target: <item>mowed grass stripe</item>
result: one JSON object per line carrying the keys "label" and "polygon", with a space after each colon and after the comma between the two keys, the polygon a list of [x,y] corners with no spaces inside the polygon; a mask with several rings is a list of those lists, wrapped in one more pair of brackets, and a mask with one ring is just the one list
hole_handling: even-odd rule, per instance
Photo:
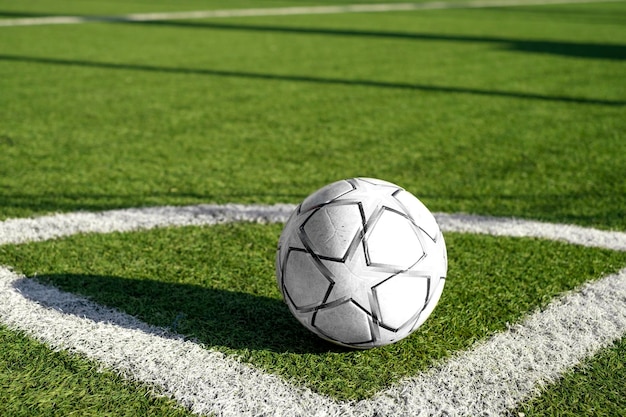
{"label": "mowed grass stripe", "polygon": [[[55,294],[55,290],[47,290],[43,287],[37,284],[31,284],[35,287],[28,287],[31,285],[24,281],[24,285],[21,285],[20,290],[23,294],[31,294],[32,298],[39,300],[40,302],[44,302],[44,304],[48,302],[54,304],[56,299],[57,301],[61,298],[61,305],[57,306],[65,311],[72,311],[72,309],[76,309],[75,310],[74,314],[79,315],[86,315],[93,318],[95,313],[90,312],[90,308],[93,308],[99,311],[102,311],[102,308],[97,306],[93,307],[90,307],[90,303],[86,303],[83,301],[76,301],[74,296],[68,295],[69,294],[63,295]],[[373,408],[379,411],[388,410],[384,412],[385,414],[389,411],[390,415],[398,411],[398,407],[400,403],[405,402],[406,398],[401,401],[395,402],[391,405],[388,400],[391,396],[395,396],[396,398],[401,399],[397,396],[403,397],[406,393],[408,388],[412,389],[414,394],[417,392],[414,390],[423,390],[424,385],[421,379],[413,381],[412,383],[402,385],[401,387],[396,390],[394,395],[393,392],[393,388],[390,395],[389,391],[384,397],[388,399],[386,400],[374,400],[370,402],[366,401],[360,403],[359,407],[361,407],[356,410],[351,410],[356,412],[360,415],[362,412],[366,414],[370,412]],[[299,394],[296,394],[296,402],[291,401],[290,404],[295,407],[305,407],[302,409],[298,408],[289,410],[294,413],[294,410],[305,410],[304,413],[321,411],[325,412],[337,406],[342,408],[346,405],[339,405],[339,406],[334,403],[329,403],[324,401],[320,402],[320,398],[315,397],[315,395],[305,390],[304,398],[313,395],[311,403],[307,399],[306,402],[300,394],[303,392],[298,389]],[[410,407],[423,407],[425,403],[422,401],[430,402],[428,401],[433,401],[432,397],[420,391],[419,395],[412,395],[408,397],[411,401],[408,401],[409,407],[408,409],[404,409],[404,411],[409,411],[413,409]],[[584,344],[572,343],[573,345],[569,347],[578,352],[579,357],[581,354],[581,348],[584,354],[588,354],[592,351],[594,346],[597,348],[597,344],[592,346],[588,346]],[[587,314],[589,309],[587,307],[578,305],[573,300],[569,299],[569,301],[563,303],[569,307],[567,308],[573,308],[577,311],[582,311],[581,315],[582,314]],[[601,298],[612,297],[614,294],[617,298],[617,307],[623,307],[620,303],[619,305],[621,295],[620,295],[619,291],[606,291],[606,289],[599,293]],[[540,324],[530,333],[532,333],[528,338],[535,341],[533,342],[541,344],[542,338],[535,337],[538,329],[543,329],[545,332],[545,322],[544,324]],[[129,318],[125,318],[123,321],[122,326],[126,328],[128,327],[133,328],[141,328],[141,325],[136,323],[135,319]],[[259,409],[253,407],[258,407],[258,404],[256,404],[256,400],[252,399],[248,406],[253,408],[240,409],[236,412],[258,412]],[[617,327],[613,325],[613,331],[617,331],[621,336],[620,329],[619,331],[621,325],[619,320],[621,319],[619,314],[610,314],[607,316],[612,318],[608,321],[617,320],[618,324]],[[577,361],[576,356],[569,355],[562,352],[558,352],[554,353],[559,357],[564,358],[565,362],[571,363],[567,361]],[[105,312],[103,317],[101,312],[97,314],[99,314],[100,319],[97,319],[97,321],[106,321],[106,317],[117,317],[117,315],[112,313],[109,310],[108,312],[104,309]],[[472,361],[473,360],[466,361],[465,359],[456,361],[457,365],[449,365],[452,366],[457,366],[463,363],[463,364],[472,363],[472,366],[476,365],[476,361],[480,362],[479,357],[483,354],[480,354],[476,360]],[[519,342],[518,337],[523,333],[522,328],[528,328],[528,325],[521,325],[522,327],[517,329],[514,333],[513,339]],[[274,406],[278,406],[284,403],[284,395],[292,395],[283,393],[278,394],[274,393],[271,395],[277,395],[276,398],[280,398],[280,400],[277,400],[279,404],[274,404]],[[623,274],[617,276],[611,279],[616,279],[620,282],[616,283],[610,284],[612,290],[614,285],[622,285],[623,289],[623,284],[620,280],[624,280]],[[598,336],[598,334],[594,334],[590,339],[601,345],[604,338]],[[607,308],[611,308],[610,306],[615,306],[615,300],[612,301],[605,299],[602,302],[605,307],[608,306]],[[470,401],[469,403],[467,402],[464,404],[474,404],[475,407],[484,407],[490,404],[481,403],[477,403]],[[512,400],[507,400],[508,396],[502,400],[503,397],[501,395],[497,395],[498,399],[499,398],[507,404],[506,406],[509,407]],[[16,316],[15,317],[24,315],[20,312],[20,309],[10,308],[11,311],[15,311]],[[528,394],[528,392],[512,389],[517,392],[520,391],[519,395],[523,397]],[[38,323],[44,323],[47,322],[40,317],[34,321]],[[158,350],[162,356],[162,352],[167,351],[167,348],[160,347]],[[449,375],[456,375],[456,372],[449,372],[447,371],[442,374]],[[468,380],[461,382],[461,386],[468,386]],[[555,328],[551,328],[548,332],[553,332],[560,333]],[[600,323],[596,320],[603,317],[597,317],[597,313],[594,317],[595,323]],[[56,262],[53,263],[56,265],[60,265],[63,269],[63,263],[58,263],[58,258]],[[491,404],[499,410],[502,406],[502,404],[498,405]],[[440,387],[436,387],[432,392],[436,392],[440,391]],[[522,345],[527,345],[531,342],[527,340],[522,343]],[[79,283],[79,287],[84,287],[85,281]],[[593,300],[598,301],[598,299],[593,297],[599,296],[596,293],[592,298]],[[121,357],[119,352],[113,356],[117,358]],[[590,330],[588,329],[583,331],[581,326],[581,331],[585,334]],[[30,257],[27,252],[20,255]],[[568,336],[573,337],[571,333],[572,329],[569,330]],[[84,339],[77,335],[79,342]],[[94,346],[99,346],[99,342],[94,342]],[[215,403],[212,403],[211,407],[216,407]],[[546,352],[540,352],[541,357]],[[576,341],[576,339],[572,337],[571,341]],[[476,393],[475,389],[472,389],[471,392]],[[446,381],[445,384],[450,384],[450,381]],[[571,318],[569,319],[576,321],[576,318]],[[139,337],[137,335],[133,335],[133,338]],[[546,365],[544,364],[538,368],[542,368]],[[558,372],[562,372],[562,369],[559,368]],[[526,384],[526,389],[528,389],[529,384]],[[520,368],[517,364],[514,368]],[[311,404],[317,404],[317,406],[311,406]],[[511,371],[506,369],[505,369],[504,372]],[[346,357],[346,353],[344,352],[343,356]],[[551,324],[555,319],[551,319]],[[59,338],[52,337],[53,340]],[[505,374],[509,376],[506,376],[510,378],[510,374]],[[76,318],[71,317],[72,321]],[[448,320],[452,317],[448,317],[446,319]],[[114,319],[114,321],[119,321],[118,319]],[[18,321],[20,320],[14,320],[14,323]],[[63,281],[61,278],[58,282]],[[186,230],[187,234],[190,230]],[[43,291],[43,295],[41,295],[41,291]],[[534,326],[530,326],[531,330]],[[93,332],[93,328],[89,331]],[[92,342],[84,342],[89,344]],[[434,379],[436,380],[440,377],[440,376]],[[223,235],[224,230],[221,230]],[[180,358],[175,360],[180,361]],[[422,398],[418,401],[417,398]],[[601,333],[605,332],[603,329]],[[533,385],[531,382],[531,389]],[[274,410],[281,410],[278,408]],[[489,357],[494,355],[490,354]],[[41,260],[37,260],[38,263]],[[44,275],[43,279],[46,279]],[[39,295],[35,294],[39,292]],[[135,300],[136,303],[139,300]],[[141,303],[140,299],[139,301],[140,305]],[[9,305],[8,303],[3,305]],[[106,334],[104,337],[106,340]],[[563,346],[560,343],[559,346]],[[495,349],[498,349],[496,345]],[[454,361],[449,363],[455,363]],[[518,377],[518,383],[520,377]],[[247,380],[250,378],[244,378]],[[304,403],[300,402],[304,400]],[[55,282],[54,278],[52,281]],[[606,327],[611,327],[609,322],[610,325]],[[267,392],[263,394],[268,394]],[[555,304],[558,305],[558,302]],[[471,373],[471,370],[468,371]],[[189,406],[189,403],[186,404]],[[125,340],[129,340],[128,338]],[[244,365],[244,369],[246,369]],[[609,334],[610,332],[606,333]]]}
{"label": "mowed grass stripe", "polygon": [[592,3],[601,2],[605,3],[623,0],[490,0],[480,1],[447,2],[439,1],[435,2],[363,4],[328,6],[290,7],[241,9],[187,11],[177,12],[143,13],[114,16],[58,16],[6,19],[0,19],[0,27],[47,25],[57,25],[80,24],[98,22],[155,22],[167,20],[178,20],[218,18],[283,16],[331,14],[356,13],[370,13],[449,9],[470,8],[508,7],[538,5]]}

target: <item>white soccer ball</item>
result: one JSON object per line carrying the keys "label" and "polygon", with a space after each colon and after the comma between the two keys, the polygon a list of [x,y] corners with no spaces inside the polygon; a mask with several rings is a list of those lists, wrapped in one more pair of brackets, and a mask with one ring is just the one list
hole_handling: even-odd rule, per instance
{"label": "white soccer ball", "polygon": [[415,196],[396,185],[382,180],[367,178],[353,178],[329,184],[307,197],[290,216],[282,232],[278,245],[276,271],[278,285],[291,312],[304,326],[322,338],[340,345],[364,349],[390,344],[408,336],[422,324],[434,309],[442,293],[447,270],[447,258],[444,238],[433,215]]}

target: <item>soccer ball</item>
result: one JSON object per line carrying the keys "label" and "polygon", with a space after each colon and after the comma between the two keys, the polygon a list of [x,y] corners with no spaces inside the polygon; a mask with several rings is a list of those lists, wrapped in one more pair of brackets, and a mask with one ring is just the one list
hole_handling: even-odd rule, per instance
{"label": "soccer ball", "polygon": [[307,328],[322,338],[340,345],[364,349],[390,344],[408,336],[424,322],[434,309],[442,293],[447,270],[447,257],[444,239],[434,216],[417,198],[397,185],[381,180],[369,178],[353,178],[332,183],[311,194],[293,212],[285,225],[279,240],[276,261],[277,283],[292,314]]}

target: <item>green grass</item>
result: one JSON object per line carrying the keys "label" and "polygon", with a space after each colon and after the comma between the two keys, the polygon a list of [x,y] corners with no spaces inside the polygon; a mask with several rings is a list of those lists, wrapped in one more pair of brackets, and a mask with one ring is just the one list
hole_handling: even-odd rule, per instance
{"label": "green grass", "polygon": [[[378,177],[400,184],[418,196],[432,211],[518,217],[626,231],[626,119],[623,115],[626,104],[626,6],[625,2],[422,12],[172,21],[149,24],[102,24],[0,28],[0,220],[48,213],[170,204],[297,202],[326,183],[352,176]],[[365,398],[393,381],[416,372],[504,327],[563,292],[625,265],[626,255],[544,241],[447,234],[451,275],[439,307],[419,332],[398,344],[366,352],[342,350],[318,340],[296,323],[280,300],[273,278],[273,258],[280,225],[230,225],[211,228],[183,228],[124,234],[77,236],[57,241],[0,248],[0,264],[11,265],[43,281],[121,309],[141,319],[198,338],[206,344],[337,398]],[[0,415],[119,415],[130,414],[167,415],[178,413],[169,402],[152,399],[146,388],[128,382],[110,372],[100,373],[96,364],[65,353],[54,352],[13,331],[0,327]],[[517,409],[529,415],[619,415],[623,393],[624,340],[547,388],[540,398]],[[340,3],[327,1],[247,0],[217,1],[1,1],[0,18],[79,14],[103,14]]]}
{"label": "green grass", "polygon": [[519,408],[519,412],[523,412],[527,417],[557,415],[565,417],[584,416],[622,416],[626,408],[626,359],[626,339],[625,337],[592,359],[585,361],[574,370],[565,375],[560,383],[546,389],[542,396]]}
{"label": "green grass", "polygon": [[65,352],[51,352],[47,347],[19,334],[0,326],[0,408],[0,414],[4,416],[18,417],[27,416],[121,416],[134,417],[138,415],[147,416],[185,416],[190,414],[171,401],[156,397],[145,387],[132,383],[111,372],[102,370],[98,364],[78,358]]}
{"label": "green grass", "polygon": [[[149,1],[143,0],[134,0],[130,1],[120,0],[83,0],[79,2],[64,3],[53,0],[32,0],[26,3],[3,0],[0,4],[0,18],[17,18],[38,16],[71,15],[115,15],[131,13],[168,12],[223,9],[286,7],[339,5],[344,4],[356,4],[352,0],[220,0],[213,0],[209,2],[202,0],[180,0],[175,2],[164,0]],[[399,3],[395,0],[360,0],[357,4]],[[415,3],[428,2],[432,0],[416,0]]]}
{"label": "green grass", "polygon": [[154,325],[167,327],[212,347],[237,356],[267,370],[308,385],[317,391],[341,399],[363,399],[401,378],[412,375],[456,351],[469,348],[473,343],[517,320],[527,312],[547,304],[554,296],[590,280],[615,271],[626,264],[626,253],[592,249],[539,240],[453,234],[446,235],[450,264],[446,288],[433,317],[413,336],[397,344],[368,351],[355,351],[338,348],[320,340],[297,323],[281,300],[274,276],[275,245],[282,225],[233,224],[213,227],[162,229],[132,234],[82,235],[58,241],[0,248],[0,264],[9,264],[41,281],[68,291],[88,296],[98,303],[115,307]]}
{"label": "green grass", "polygon": [[[613,25],[587,25],[565,19],[547,24],[539,6],[531,13],[493,10],[447,11],[353,15],[174,22],[154,24],[97,24],[67,27],[6,28],[0,50],[1,125],[0,180],[0,218],[58,211],[205,202],[295,202],[326,183],[356,175],[380,177],[402,185],[420,197],[434,211],[487,213],[624,229],[626,122],[622,116],[625,100],[623,29]],[[618,13],[623,4],[562,6],[564,11]]]}

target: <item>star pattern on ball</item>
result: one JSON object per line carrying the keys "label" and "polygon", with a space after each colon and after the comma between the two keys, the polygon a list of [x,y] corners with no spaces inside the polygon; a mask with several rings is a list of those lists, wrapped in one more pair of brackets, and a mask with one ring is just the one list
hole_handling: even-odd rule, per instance
{"label": "star pattern on ball", "polygon": [[[358,178],[332,184],[309,196],[299,207],[288,223],[279,243],[277,276],[283,293],[290,301],[299,320],[323,337],[341,344],[359,347],[370,347],[391,342],[411,332],[434,295],[438,298],[441,288],[435,292],[431,280],[446,276],[440,265],[442,260],[429,255],[441,252],[443,240],[431,214],[418,200],[396,185],[379,180]],[[287,248],[285,256],[281,258],[281,248]],[[428,215],[433,225],[423,221]]]}

